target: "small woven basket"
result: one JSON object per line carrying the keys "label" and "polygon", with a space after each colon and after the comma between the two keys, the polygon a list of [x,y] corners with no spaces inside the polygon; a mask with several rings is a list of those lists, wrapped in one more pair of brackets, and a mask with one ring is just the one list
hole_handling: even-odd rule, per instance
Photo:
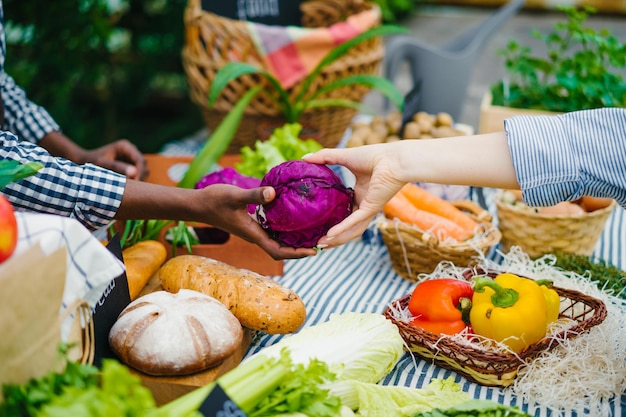
{"label": "small woven basket", "polygon": [[[441,367],[455,371],[469,380],[482,385],[507,387],[512,384],[520,368],[543,352],[549,350],[558,345],[558,341],[574,337],[601,323],[606,318],[607,312],[604,302],[574,290],[553,287],[561,297],[560,319],[571,319],[573,323],[569,328],[561,330],[530,345],[518,354],[492,350],[476,344],[460,344],[452,338],[431,333],[410,325],[406,322],[397,318],[395,312],[405,310],[408,305],[410,294],[392,302],[386,309],[383,314],[397,326],[409,350]],[[497,274],[488,274],[493,277]]]}
{"label": "small woven basket", "polygon": [[431,233],[423,232],[408,224],[397,220],[386,219],[383,215],[377,219],[377,226],[387,247],[392,266],[401,277],[413,282],[417,282],[419,273],[431,273],[441,261],[447,261],[462,267],[474,265],[477,255],[486,254],[489,249],[500,241],[501,236],[500,232],[491,222],[492,218],[491,214],[470,200],[461,200],[452,202],[454,206],[462,210],[479,223],[482,230],[469,240],[461,242],[436,239]]}
{"label": "small woven basket", "polygon": [[607,220],[616,205],[614,200],[606,207],[598,209],[580,216],[576,216],[549,214],[540,214],[528,209],[517,207],[502,201],[503,193],[499,193],[495,199],[497,210],[498,226],[502,234],[502,250],[507,253],[512,246],[518,246],[531,257],[537,257],[547,253],[557,252],[572,253],[590,256],[593,252]]}
{"label": "small woven basket", "polygon": [[[227,153],[238,153],[243,146],[252,146],[258,138],[258,126],[264,123],[281,124],[285,122],[278,107],[266,91],[273,91],[266,79],[253,74],[240,77],[230,82],[213,107],[208,105],[208,92],[217,72],[227,63],[235,60],[263,68],[264,64],[246,27],[246,22],[227,18],[202,10],[200,0],[189,0],[184,16],[186,39],[182,54],[182,60],[190,88],[191,100],[199,106],[207,128],[212,132],[247,90],[258,85],[268,87],[254,97],[246,110],[244,123],[241,123]],[[384,54],[384,46],[380,36],[362,42],[324,69],[309,88],[314,91],[331,82],[351,75],[364,74],[378,75]],[[360,0],[318,0],[302,3],[303,27],[326,27],[344,20],[351,15],[378,6],[373,3]],[[336,147],[356,113],[356,109],[340,107],[309,109],[304,113],[300,122],[318,128],[320,137],[319,142],[325,147]],[[366,86],[359,85],[336,89],[318,99],[339,98],[360,102],[371,89]],[[302,88],[301,81],[286,91],[294,98]]]}

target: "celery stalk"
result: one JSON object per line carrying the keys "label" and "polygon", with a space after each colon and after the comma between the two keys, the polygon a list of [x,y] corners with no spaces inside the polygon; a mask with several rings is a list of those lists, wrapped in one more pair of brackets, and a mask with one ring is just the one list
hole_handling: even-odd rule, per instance
{"label": "celery stalk", "polygon": [[260,372],[246,376],[245,380],[232,390],[231,387],[221,386],[229,396],[239,407],[243,411],[248,414],[266,397],[277,388],[282,380],[290,372],[290,367],[280,362],[272,364],[269,368],[265,367]]}
{"label": "celery stalk", "polygon": [[290,372],[291,364],[289,356],[283,356],[280,360],[272,359],[258,355],[246,361],[222,376],[216,381],[199,388],[164,405],[148,415],[151,417],[176,417],[187,416],[199,409],[203,402],[212,391],[217,383],[226,393],[244,412],[249,413],[264,398],[277,387],[285,375]]}

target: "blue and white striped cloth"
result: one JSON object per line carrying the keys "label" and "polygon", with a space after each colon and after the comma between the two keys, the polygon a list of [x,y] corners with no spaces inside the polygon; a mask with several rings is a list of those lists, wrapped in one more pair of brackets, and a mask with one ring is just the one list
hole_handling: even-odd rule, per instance
{"label": "blue and white striped cloth", "polygon": [[[306,304],[308,316],[304,326],[310,326],[327,321],[331,314],[347,312],[382,313],[389,303],[409,293],[415,285],[396,274],[391,265],[386,246],[372,224],[361,239],[331,250],[323,252],[312,258],[285,261],[284,275],[279,279],[282,284],[298,293]],[[494,387],[486,387],[469,381],[453,371],[442,368],[424,360],[405,354],[390,374],[383,380],[381,384],[417,387],[425,386],[432,378],[444,378],[452,377],[474,398],[495,400],[503,404],[516,405],[528,413],[537,417],[582,417],[575,413],[555,413],[545,407],[524,403],[510,390]],[[626,270],[626,209],[618,205],[609,218],[594,251],[593,256],[611,263],[622,270]],[[196,154],[206,133],[202,131],[198,136],[179,142],[174,142],[165,147],[163,153],[172,155],[183,154]],[[260,334],[252,343],[244,359],[277,342],[284,336]],[[482,193],[470,192],[470,198],[481,204],[480,198],[484,197],[486,206],[494,219],[498,219],[494,200],[497,190],[484,188]],[[609,403],[610,412],[609,417],[626,416],[626,394]],[[486,255],[493,261],[499,262],[501,256],[497,246]]]}
{"label": "blue and white striped cloth", "polygon": [[[372,226],[361,239],[328,251],[324,251],[312,258],[285,261],[284,275],[279,278],[280,283],[292,289],[301,296],[307,307],[308,316],[305,327],[326,321],[332,313],[355,312],[382,313],[390,302],[410,293],[414,284],[402,278],[393,271],[386,247]],[[511,390],[484,386],[471,382],[454,372],[440,367],[418,358],[414,360],[408,353],[403,356],[394,369],[384,380],[382,384],[416,387],[424,386],[433,378],[446,378],[451,376],[474,398],[495,400],[503,404],[516,405],[535,417],[574,417],[579,415],[572,413],[557,414],[546,408],[521,402]],[[622,269],[626,268],[626,210],[618,206],[608,221],[594,254],[612,263]],[[283,335],[263,335],[254,340],[246,355],[248,357],[277,342]],[[626,397],[622,396],[610,404],[612,417],[623,416],[626,412]]]}

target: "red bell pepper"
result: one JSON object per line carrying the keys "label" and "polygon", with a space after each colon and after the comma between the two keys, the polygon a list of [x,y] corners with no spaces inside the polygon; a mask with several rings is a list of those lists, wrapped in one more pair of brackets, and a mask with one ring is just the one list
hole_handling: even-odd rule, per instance
{"label": "red bell pepper", "polygon": [[413,317],[410,325],[420,328],[431,333],[452,335],[460,332],[469,325],[469,314],[473,292],[473,288],[469,282],[452,278],[442,278],[423,281],[416,286],[409,300],[408,308]]}

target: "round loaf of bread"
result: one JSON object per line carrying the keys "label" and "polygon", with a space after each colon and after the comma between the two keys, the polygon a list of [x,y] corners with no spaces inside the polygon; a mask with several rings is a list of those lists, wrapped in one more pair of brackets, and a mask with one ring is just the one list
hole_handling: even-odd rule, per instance
{"label": "round loaf of bread", "polygon": [[233,354],[240,345],[243,338],[243,329],[237,318],[221,303],[208,295],[192,290],[182,289],[176,293],[158,291],[142,296],[131,303],[123,310],[110,330],[109,341],[112,351],[126,364],[149,375],[180,376],[202,371],[217,365]]}

